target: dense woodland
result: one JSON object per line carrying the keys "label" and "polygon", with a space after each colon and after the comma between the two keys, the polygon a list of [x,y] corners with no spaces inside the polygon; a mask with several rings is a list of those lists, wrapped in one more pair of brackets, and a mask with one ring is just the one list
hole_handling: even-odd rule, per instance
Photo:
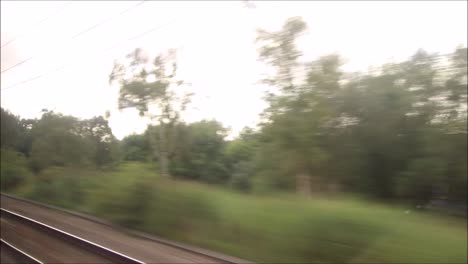
{"label": "dense woodland", "polygon": [[436,199],[444,199],[453,204],[467,204],[467,49],[463,46],[444,56],[418,49],[407,61],[384,64],[368,72],[349,73],[342,71],[342,58],[335,53],[307,63],[299,63],[301,53],[294,43],[307,26],[300,18],[290,18],[278,32],[258,31],[259,58],[270,68],[272,74],[262,81],[272,87],[265,98],[269,106],[264,112],[257,127],[244,129],[234,140],[226,140],[228,129],[214,119],[187,124],[182,117],[192,94],[176,92],[186,84],[177,78],[177,62],[173,52],[164,53],[154,59],[146,57],[141,49],[137,49],[115,65],[110,74],[111,88],[120,90],[119,109],[136,108],[142,117],[151,118],[154,122],[144,133],[131,135],[119,140],[113,136],[106,117],[100,116],[84,120],[45,109],[39,119],[24,119],[2,108],[1,113],[1,165],[2,191],[15,187],[29,174],[34,175],[49,167],[58,166],[95,167],[102,170],[111,170],[124,161],[141,161],[156,164],[160,175],[228,186],[244,192],[285,190],[309,195],[315,193],[340,192],[358,193],[373,198],[423,203]]}

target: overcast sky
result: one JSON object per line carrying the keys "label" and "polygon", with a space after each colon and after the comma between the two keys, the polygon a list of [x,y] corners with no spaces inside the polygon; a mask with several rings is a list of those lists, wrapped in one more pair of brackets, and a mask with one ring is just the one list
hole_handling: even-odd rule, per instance
{"label": "overcast sky", "polygon": [[[432,52],[446,53],[453,51],[459,44],[467,46],[467,1],[461,1],[397,1],[329,2],[309,1],[291,2],[285,1],[255,2],[256,8],[247,10],[240,1],[173,2],[147,1],[123,14],[121,12],[136,5],[139,1],[75,1],[71,3],[63,1],[1,1],[1,46],[13,40],[1,49],[1,65],[2,71],[25,59],[33,58],[19,66],[1,74],[1,102],[1,106],[25,118],[40,117],[40,110],[44,108],[84,118],[105,114],[106,109],[111,111],[110,125],[118,139],[133,132],[142,132],[146,125],[133,110],[117,111],[118,89],[109,87],[108,78],[114,59],[121,58],[138,46],[155,55],[168,48],[179,48],[180,77],[193,84],[192,88],[196,95],[185,119],[190,122],[206,118],[215,118],[231,128],[235,136],[243,126],[255,124],[259,114],[265,106],[261,99],[265,88],[255,84],[262,72],[261,64],[257,62],[257,53],[254,41],[256,28],[261,27],[270,30],[278,30],[287,18],[293,16],[302,16],[309,26],[307,34],[300,40],[299,46],[304,52],[304,59],[311,59],[334,52],[341,54],[347,61],[346,70],[363,70],[391,59],[400,60],[412,55],[419,47]],[[44,77],[13,87],[11,85],[48,72]],[[78,36],[80,32],[97,24],[100,25]],[[141,37],[129,40],[158,27],[159,28]],[[67,66],[59,71],[51,72],[62,66]],[[37,24],[46,17],[50,18]]]}

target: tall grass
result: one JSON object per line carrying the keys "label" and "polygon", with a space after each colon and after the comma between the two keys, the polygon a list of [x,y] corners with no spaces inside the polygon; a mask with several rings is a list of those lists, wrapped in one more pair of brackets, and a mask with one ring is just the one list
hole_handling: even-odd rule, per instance
{"label": "tall grass", "polygon": [[261,195],[243,194],[212,186],[158,177],[155,169],[143,163],[128,163],[113,171],[47,170],[28,188],[19,193],[38,200],[65,207],[90,213],[128,227],[156,234],[164,237],[194,244],[258,262],[349,262],[456,263],[467,262],[467,237],[466,220],[442,217],[418,212],[408,213],[402,208],[388,206],[348,197],[329,199],[325,197],[305,198],[283,193]]}

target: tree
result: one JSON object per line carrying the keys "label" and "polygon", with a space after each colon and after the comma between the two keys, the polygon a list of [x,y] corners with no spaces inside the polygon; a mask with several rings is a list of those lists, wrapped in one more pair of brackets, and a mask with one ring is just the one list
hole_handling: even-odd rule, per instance
{"label": "tree", "polygon": [[1,109],[1,114],[0,118],[1,124],[1,147],[4,148],[8,147],[11,148],[16,149],[20,143],[20,139],[23,132],[24,134],[24,129],[22,125],[19,117],[12,114],[8,111],[2,108]]}
{"label": "tree", "polygon": [[[258,147],[254,156],[256,173],[268,176],[275,187],[288,188],[294,185],[290,175],[294,173],[297,192],[308,193],[309,186],[321,187],[325,184],[343,186],[348,190],[356,191],[387,199],[400,197],[422,202],[444,195],[455,201],[461,201],[460,197],[466,193],[466,150],[461,150],[466,144],[466,95],[467,89],[466,48],[459,48],[450,56],[450,64],[441,69],[438,55],[419,50],[406,62],[385,64],[369,73],[344,74],[340,69],[342,59],[336,54],[324,56],[315,61],[301,65],[298,61],[300,54],[293,43],[305,28],[305,24],[298,18],[290,18],[278,32],[259,31],[257,40],[262,43],[258,56],[276,71],[263,81],[274,88],[266,97],[269,106],[263,114]],[[237,140],[229,145],[229,157],[242,156],[246,149]]]}
{"label": "tree", "polygon": [[[117,82],[120,88],[119,105],[119,109],[134,108],[138,110],[140,115],[158,121],[159,125],[159,139],[157,149],[157,153],[161,175],[165,176],[169,175],[168,166],[168,144],[165,131],[168,124],[177,122],[180,116],[180,112],[184,111],[186,106],[189,101],[190,94],[188,93],[181,95],[172,89],[173,85],[181,86],[184,81],[176,80],[177,66],[175,58],[175,51],[171,50],[164,54],[158,55],[150,65],[148,58],[141,49],[134,49],[136,50],[127,56],[128,62],[124,63],[120,63],[116,62],[112,71],[109,77],[110,83]],[[152,137],[155,143],[156,139]]]}
{"label": "tree", "polygon": [[296,17],[287,20],[282,29],[276,32],[269,32],[262,30],[258,30],[258,34],[257,41],[263,43],[259,55],[260,59],[269,65],[275,70],[275,74],[263,81],[268,84],[279,89],[278,93],[270,93],[267,98],[269,105],[263,116],[267,119],[267,124],[264,125],[264,133],[270,134],[270,143],[278,149],[279,157],[289,170],[295,174],[297,191],[308,194],[310,189],[310,178],[307,158],[309,153],[305,154],[311,149],[305,147],[302,139],[307,140],[307,133],[304,131],[299,131],[301,121],[304,114],[303,110],[304,102],[300,102],[302,91],[301,86],[297,84],[298,59],[301,54],[295,47],[295,42],[298,36],[306,29],[306,25],[301,19]]}
{"label": "tree", "polygon": [[[354,145],[345,162],[339,161],[336,157],[342,156],[344,148],[340,147],[334,153],[334,163],[358,172],[361,177],[354,177],[353,181],[359,183],[356,190],[370,193],[382,198],[392,198],[399,197],[421,202],[425,202],[442,194],[449,195],[456,185],[462,186],[464,176],[457,176],[466,169],[466,161],[461,161],[466,155],[466,151],[462,152],[453,146],[466,146],[466,141],[462,137],[450,136],[462,131],[466,131],[466,119],[451,113],[458,112],[461,106],[450,103],[451,91],[446,82],[440,82],[443,78],[450,80],[451,76],[436,70],[434,56],[420,49],[410,60],[397,64],[385,64],[377,74],[361,75],[357,78],[350,80],[339,96],[339,112],[356,121],[341,132],[349,131],[345,134],[337,134],[336,142],[343,142],[346,136],[348,142],[353,142]],[[358,157],[359,162],[352,162],[351,157]],[[448,66],[453,72],[457,72],[453,66]],[[458,195],[464,192],[457,190]]]}
{"label": "tree", "polygon": [[34,171],[38,172],[49,166],[59,166],[85,164],[92,162],[92,158],[94,151],[92,142],[84,140],[81,134],[81,126],[80,122],[77,118],[70,116],[65,116],[61,114],[57,114],[52,111],[45,111],[40,119],[31,129],[31,133],[33,140],[31,154],[31,165]]}
{"label": "tree", "polygon": [[408,100],[409,96],[409,92],[402,86],[394,85],[398,76],[388,75],[370,77],[361,79],[360,86],[360,99],[357,103],[359,107],[356,112],[349,113],[350,116],[356,117],[359,122],[355,127],[356,131],[356,136],[367,162],[364,172],[361,186],[369,192],[374,192],[378,197],[387,198],[393,197],[394,193],[393,187],[395,184],[394,180],[397,174],[405,165],[405,161],[409,153],[405,146],[405,126],[410,123],[411,116],[405,115],[411,111],[411,101]]}
{"label": "tree", "polygon": [[178,136],[174,146],[171,152],[171,170],[176,176],[199,180],[210,183],[223,183],[228,180],[229,174],[225,165],[224,155],[225,143],[224,139],[227,131],[219,122],[212,120],[204,120],[186,125],[179,125],[177,134]]}
{"label": "tree", "polygon": [[116,139],[112,133],[112,131],[108,124],[108,121],[101,116],[97,116],[90,119],[81,121],[80,132],[84,139],[90,141],[93,148],[93,159],[94,163],[97,167],[101,167],[104,165],[110,164],[118,160],[118,144]]}
{"label": "tree", "polygon": [[121,142],[121,148],[123,159],[129,161],[146,161],[149,156],[151,152],[149,148],[149,142],[145,136],[137,134],[133,134],[123,138]]}
{"label": "tree", "polygon": [[[336,55],[324,56],[313,62],[302,65],[297,61],[301,54],[296,48],[295,44],[296,38],[307,28],[300,18],[292,18],[287,20],[281,31],[275,32],[267,32],[260,30],[258,40],[264,43],[260,50],[260,58],[275,69],[276,73],[271,77],[267,78],[265,82],[277,88],[278,92],[268,94],[269,107],[264,114],[266,121],[263,125],[262,132],[265,136],[264,146],[269,153],[273,152],[278,165],[277,172],[284,171],[280,174],[294,174],[296,179],[296,190],[302,193],[309,194],[311,186],[316,190],[322,189],[331,180],[324,175],[324,167],[329,159],[329,155],[324,144],[327,133],[324,132],[336,127],[339,122],[339,117],[336,111],[336,96],[340,88],[341,73],[340,69],[341,59]],[[285,182],[283,184],[290,185]]]}
{"label": "tree", "polygon": [[251,180],[255,172],[255,155],[258,150],[258,139],[259,133],[255,132],[250,128],[246,127],[241,132],[238,138],[228,142],[224,152],[226,167],[230,173],[231,177],[230,181],[232,186],[243,191],[248,191],[251,187]]}

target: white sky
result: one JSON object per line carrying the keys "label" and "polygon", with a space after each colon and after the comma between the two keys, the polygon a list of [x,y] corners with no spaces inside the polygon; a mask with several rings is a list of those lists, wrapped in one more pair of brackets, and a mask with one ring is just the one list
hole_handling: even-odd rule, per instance
{"label": "white sky", "polygon": [[[417,1],[413,2],[403,1],[324,2],[314,1],[289,2],[285,1],[255,2],[256,9],[245,9],[240,1],[172,2],[148,1],[121,16],[117,14],[129,7],[135,5],[138,1],[75,1],[42,24],[35,26],[41,20],[68,2],[62,1],[34,2],[18,1],[1,1],[1,45],[16,37],[18,39],[1,49],[1,65],[2,71],[31,55],[35,58],[1,75],[1,88],[4,89],[16,83],[65,65],[70,65],[62,70],[1,92],[1,106],[24,118],[40,117],[40,110],[46,108],[83,118],[104,114],[106,110],[111,110],[110,124],[115,135],[120,138],[133,132],[142,132],[146,126],[134,110],[117,111],[118,89],[108,85],[108,78],[114,59],[122,57],[137,47],[142,47],[154,55],[168,48],[180,48],[179,58],[180,78],[193,84],[192,88],[196,95],[185,119],[190,122],[206,118],[214,118],[232,128],[232,135],[236,135],[245,125],[254,125],[265,104],[261,99],[265,88],[254,83],[261,78],[262,66],[257,61],[255,38],[255,29],[261,27],[270,30],[278,30],[287,18],[293,16],[302,16],[309,26],[308,31],[299,44],[306,60],[337,51],[348,61],[346,70],[364,70],[370,65],[380,64],[391,58],[398,60],[405,59],[421,47],[431,52],[447,53],[453,51],[457,45],[467,45],[467,1]],[[72,36],[108,18],[112,19],[71,41]],[[159,25],[163,27],[143,37],[130,41],[124,41]],[[116,48],[101,52],[117,44]]]}

